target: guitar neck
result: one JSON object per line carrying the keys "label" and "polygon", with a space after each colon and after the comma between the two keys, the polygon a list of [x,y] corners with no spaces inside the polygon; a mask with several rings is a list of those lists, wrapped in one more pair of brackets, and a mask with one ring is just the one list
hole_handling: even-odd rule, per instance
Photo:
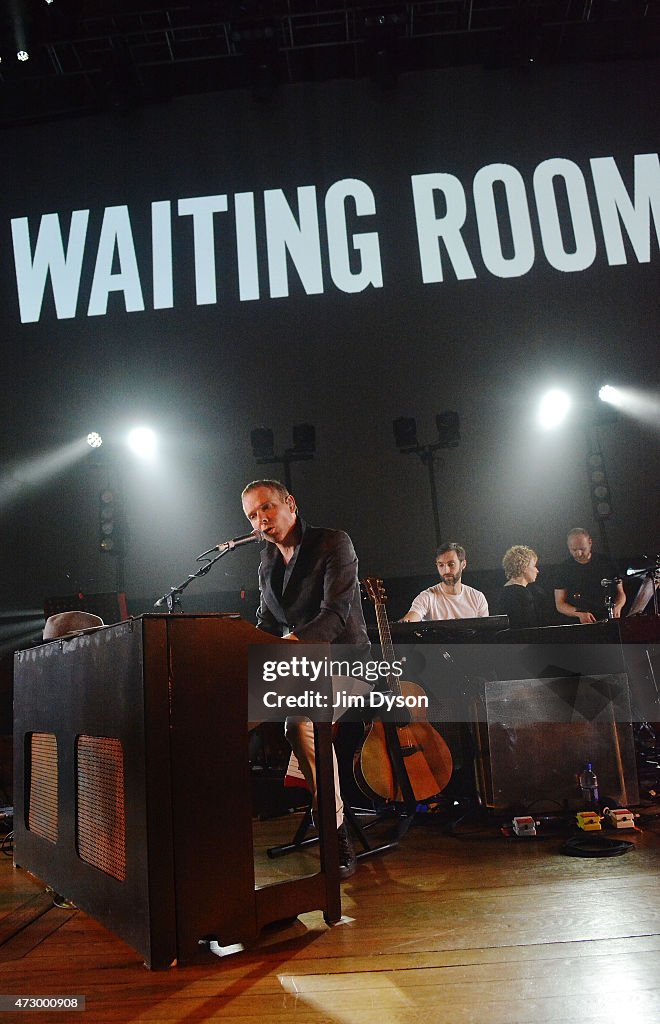
{"label": "guitar neck", "polygon": [[[386,606],[384,602],[375,602],[375,609],[376,619],[383,658],[391,665],[395,659],[395,655],[389,623],[387,616]],[[388,685],[390,689],[398,689],[398,680],[394,679],[391,674],[388,677]]]}

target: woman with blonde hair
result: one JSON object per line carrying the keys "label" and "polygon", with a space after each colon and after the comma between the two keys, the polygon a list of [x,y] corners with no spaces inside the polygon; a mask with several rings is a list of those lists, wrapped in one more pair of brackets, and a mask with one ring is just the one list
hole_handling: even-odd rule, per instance
{"label": "woman with blonde hair", "polygon": [[529,588],[529,584],[534,584],[538,575],[538,556],[532,548],[524,545],[514,545],[507,550],[502,560],[502,565],[508,580],[501,590],[497,604],[498,614],[507,614],[510,628],[522,628],[537,627],[545,624],[541,603],[536,597],[533,587]]}

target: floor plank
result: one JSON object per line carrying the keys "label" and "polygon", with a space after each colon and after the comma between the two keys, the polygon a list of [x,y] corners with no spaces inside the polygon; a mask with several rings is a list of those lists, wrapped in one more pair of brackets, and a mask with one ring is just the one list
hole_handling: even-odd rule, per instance
{"label": "floor plank", "polygon": [[[135,951],[83,913],[55,908],[40,881],[0,860],[0,992],[42,994],[85,994],[88,1014],[67,1014],[67,1019],[111,1024],[222,1020],[235,1024],[291,1024],[466,1024],[618,1024],[623,1018],[639,1024],[656,1024],[660,1019],[660,841],[652,831],[633,834],[634,850],[620,858],[580,859],[560,855],[563,838],[511,842],[493,825],[485,824],[458,838],[432,826],[414,827],[396,851],[362,862],[356,876],[343,885],[343,921],[330,929],[318,912],[303,915],[286,929],[266,931],[250,949],[222,958],[209,954],[206,963],[159,972],[146,971]],[[255,824],[259,880],[266,883],[315,866],[316,852],[269,862],[265,848],[291,833],[294,819]],[[29,1019],[53,1019],[37,1012]]]}

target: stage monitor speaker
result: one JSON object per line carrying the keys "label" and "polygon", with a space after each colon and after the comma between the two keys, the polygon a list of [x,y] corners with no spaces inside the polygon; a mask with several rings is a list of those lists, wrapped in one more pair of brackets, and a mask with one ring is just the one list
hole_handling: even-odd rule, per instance
{"label": "stage monitor speaker", "polygon": [[523,810],[529,813],[581,808],[577,776],[587,761],[591,762],[598,777],[600,796],[623,806],[639,803],[639,796],[627,677],[620,673],[600,676],[486,682],[481,707],[477,709],[477,781],[482,802],[493,811]]}
{"label": "stage monitor speaker", "polygon": [[126,597],[124,592],[114,593],[90,594],[79,592],[75,594],[46,598],[44,602],[44,616],[47,620],[51,615],[66,611],[85,611],[100,616],[106,625],[114,624],[129,619]]}

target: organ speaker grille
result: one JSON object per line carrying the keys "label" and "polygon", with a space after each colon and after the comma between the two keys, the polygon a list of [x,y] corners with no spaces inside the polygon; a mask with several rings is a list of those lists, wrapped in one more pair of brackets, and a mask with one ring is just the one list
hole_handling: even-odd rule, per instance
{"label": "organ speaker grille", "polygon": [[76,740],[76,845],[78,854],[82,860],[121,882],[126,879],[126,832],[125,809],[124,759],[121,741],[115,738],[81,735]]}
{"label": "organ speaker grille", "polygon": [[28,774],[28,782],[26,788],[29,795],[28,800],[27,827],[31,831],[54,844],[58,838],[58,760],[57,741],[54,734],[34,732],[26,736],[27,748],[25,762]]}

